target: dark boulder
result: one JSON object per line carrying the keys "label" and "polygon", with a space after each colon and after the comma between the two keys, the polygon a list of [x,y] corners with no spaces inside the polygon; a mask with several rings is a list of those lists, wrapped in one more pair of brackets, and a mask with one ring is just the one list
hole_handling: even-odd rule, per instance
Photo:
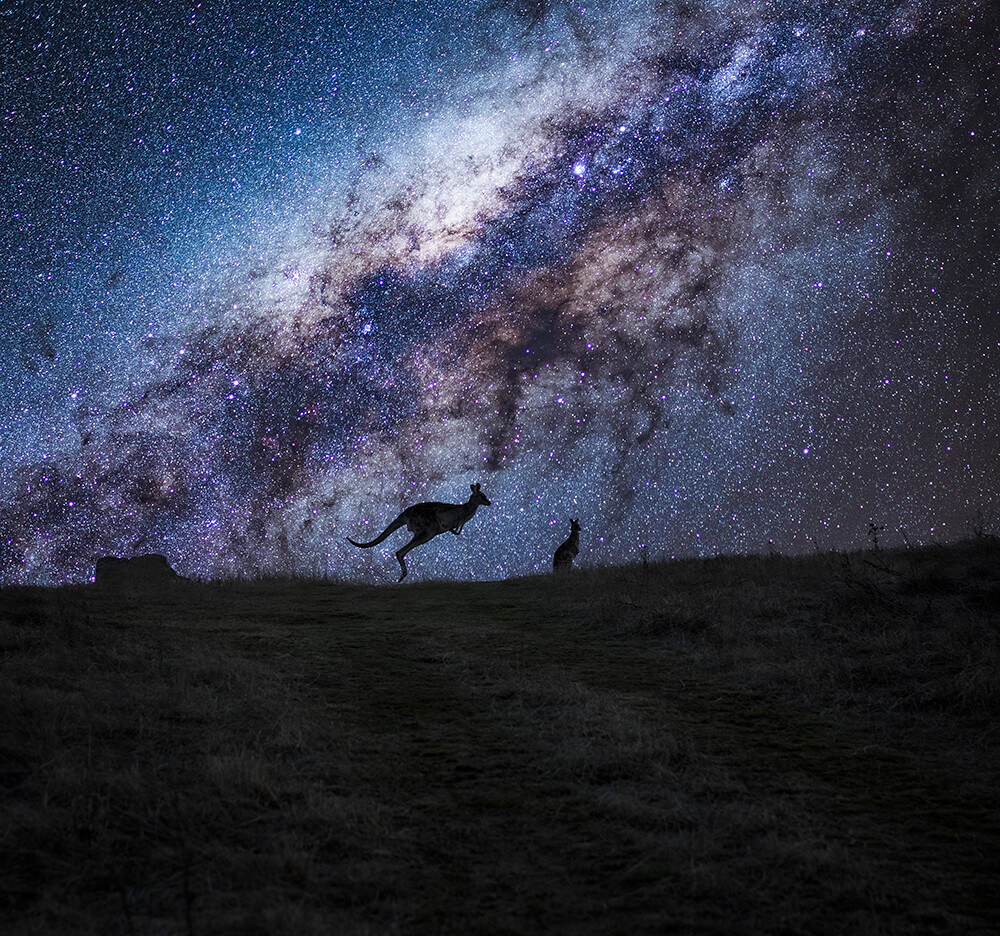
{"label": "dark boulder", "polygon": [[153,587],[175,583],[181,579],[164,556],[156,554],[148,554],[131,558],[119,558],[104,556],[98,558],[95,570],[95,584],[118,587]]}

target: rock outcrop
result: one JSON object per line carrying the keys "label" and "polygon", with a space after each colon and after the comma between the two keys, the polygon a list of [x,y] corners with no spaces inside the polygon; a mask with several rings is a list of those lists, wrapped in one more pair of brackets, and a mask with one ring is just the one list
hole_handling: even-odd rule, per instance
{"label": "rock outcrop", "polygon": [[164,556],[157,554],[148,554],[131,558],[119,558],[104,556],[98,558],[95,570],[95,584],[114,587],[145,588],[162,586],[180,581],[182,577],[177,574]]}

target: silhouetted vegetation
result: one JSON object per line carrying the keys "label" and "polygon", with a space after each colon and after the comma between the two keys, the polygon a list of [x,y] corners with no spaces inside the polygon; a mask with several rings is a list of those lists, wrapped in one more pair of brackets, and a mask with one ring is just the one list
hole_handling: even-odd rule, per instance
{"label": "silhouetted vegetation", "polygon": [[0,925],[6,933],[664,933],[942,933],[991,931],[1000,915],[1000,800],[997,720],[1000,713],[1000,544],[988,536],[950,547],[660,562],[485,583],[432,582],[382,587],[320,581],[186,582],[144,593],[88,587],[0,589],[0,835]]}

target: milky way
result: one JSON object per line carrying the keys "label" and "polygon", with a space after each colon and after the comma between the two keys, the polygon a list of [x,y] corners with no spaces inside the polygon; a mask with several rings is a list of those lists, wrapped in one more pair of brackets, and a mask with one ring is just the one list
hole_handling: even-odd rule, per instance
{"label": "milky way", "polygon": [[3,220],[0,583],[86,581],[99,554],[163,553],[183,575],[329,574],[391,581],[391,548],[356,551],[344,537],[369,538],[411,502],[465,500],[476,481],[491,499],[458,537],[441,537],[411,555],[412,577],[496,578],[547,569],[574,516],[582,520],[580,566],[665,556],[864,547],[870,523],[887,543],[950,540],[997,524],[998,206],[997,98],[998,18],[988,2],[567,3],[555,0],[475,3],[255,5],[252,13],[159,5],[144,14],[17,2],[3,16]]}

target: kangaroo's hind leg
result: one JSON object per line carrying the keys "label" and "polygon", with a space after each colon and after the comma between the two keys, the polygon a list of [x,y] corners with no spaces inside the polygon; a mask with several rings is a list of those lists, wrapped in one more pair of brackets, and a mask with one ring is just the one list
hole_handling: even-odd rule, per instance
{"label": "kangaroo's hind leg", "polygon": [[401,575],[399,581],[401,582],[407,574],[407,568],[404,559],[405,555],[412,549],[429,541],[435,534],[432,532],[425,530],[415,534],[413,538],[404,546],[397,550],[395,554],[401,568]]}

